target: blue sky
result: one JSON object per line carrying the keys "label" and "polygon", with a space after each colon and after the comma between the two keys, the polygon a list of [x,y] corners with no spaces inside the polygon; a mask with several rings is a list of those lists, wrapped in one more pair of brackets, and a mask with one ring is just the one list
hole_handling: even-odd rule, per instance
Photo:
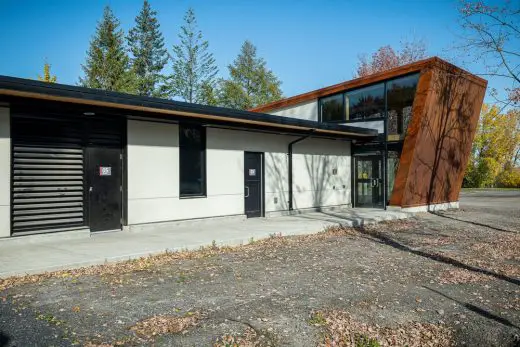
{"label": "blue sky", "polygon": [[[285,96],[290,96],[336,83],[352,78],[359,53],[370,53],[384,45],[398,46],[401,40],[415,38],[426,40],[429,55],[447,57],[458,63],[453,48],[458,30],[457,0],[331,1],[273,1],[269,0],[253,1],[224,1],[150,0],[152,6],[157,12],[169,51],[177,41],[177,36],[185,11],[190,7],[194,8],[202,34],[209,42],[219,67],[221,76],[227,77],[227,66],[236,56],[243,41],[247,39],[257,46],[259,55],[265,59],[268,65],[283,82],[282,87]],[[126,33],[133,24],[135,17],[142,5],[142,0],[82,0],[66,1],[0,0],[0,41],[2,45],[0,56],[0,74],[34,79],[41,71],[45,58],[49,62],[60,83],[76,84],[82,72],[81,65],[84,61],[89,42],[105,5],[110,5]],[[466,66],[473,72],[478,72],[478,65]],[[500,81],[490,81],[490,87],[500,86]]]}

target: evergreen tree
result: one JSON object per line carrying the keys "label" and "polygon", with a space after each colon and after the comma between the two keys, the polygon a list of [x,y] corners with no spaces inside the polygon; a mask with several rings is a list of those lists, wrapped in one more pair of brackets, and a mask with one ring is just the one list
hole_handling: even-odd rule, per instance
{"label": "evergreen tree", "polygon": [[86,64],[81,66],[84,72],[84,77],[80,79],[80,84],[85,87],[94,88],[112,91],[129,92],[134,92],[135,81],[130,70],[129,58],[126,53],[124,45],[124,32],[119,28],[120,22],[114,15],[109,6],[105,6],[104,12],[102,20],[98,23],[95,34],[90,43],[90,47],[87,53]]}
{"label": "evergreen tree", "polygon": [[161,73],[168,59],[168,53],[164,46],[164,39],[160,30],[160,26],[156,17],[156,12],[151,9],[149,2],[145,0],[142,8],[135,20],[136,24],[129,32],[128,39],[129,49],[132,55],[131,61],[132,65],[132,70],[135,75],[136,81],[136,91],[138,95],[153,96],[160,96],[159,88],[159,84],[162,79]]}
{"label": "evergreen tree", "polygon": [[230,79],[221,81],[221,88],[219,98],[219,104],[223,106],[239,109],[248,109],[274,101],[279,100],[282,96],[282,92],[280,88],[281,83],[271,70],[266,67],[266,63],[264,59],[257,57],[256,48],[251,42],[245,41],[238,56],[235,60],[233,64],[229,66]]}
{"label": "evergreen tree", "polygon": [[43,76],[38,75],[38,80],[41,81],[51,83],[56,83],[57,79],[56,75],[51,75],[50,68],[51,70],[51,65],[46,61],[44,64],[43,72]]}
{"label": "evergreen tree", "polygon": [[193,9],[189,9],[184,18],[185,23],[182,27],[179,36],[180,44],[173,46],[172,67],[173,73],[169,78],[168,86],[167,86],[170,96],[180,98],[187,102],[205,104],[215,104],[214,92],[216,85],[216,76],[218,72],[214,57],[208,50],[209,44],[204,40],[201,32],[198,28]]}

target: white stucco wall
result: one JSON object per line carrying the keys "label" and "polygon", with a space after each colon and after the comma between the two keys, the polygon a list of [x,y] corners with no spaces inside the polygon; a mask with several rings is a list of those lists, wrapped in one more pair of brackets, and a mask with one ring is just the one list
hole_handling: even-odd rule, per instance
{"label": "white stucco wall", "polygon": [[[174,124],[155,123],[130,120],[128,124],[128,221],[130,225],[145,223],[244,214],[244,151],[264,152],[265,164],[265,206],[266,212],[287,210],[288,206],[288,168],[287,145],[297,137],[265,134],[221,129],[207,128],[207,198],[179,198],[179,171],[178,126]],[[294,145],[293,166],[294,208],[302,209],[312,207],[350,204],[350,143],[341,141],[309,139]],[[337,169],[337,173],[333,175],[333,169]]]}
{"label": "white stucco wall", "polygon": [[0,237],[10,237],[10,184],[11,150],[10,127],[10,112],[9,108],[0,106]]}
{"label": "white stucco wall", "polygon": [[289,117],[300,119],[318,121],[318,105],[317,98],[313,100],[304,102],[299,104],[294,105],[287,107],[267,112],[274,115]]}

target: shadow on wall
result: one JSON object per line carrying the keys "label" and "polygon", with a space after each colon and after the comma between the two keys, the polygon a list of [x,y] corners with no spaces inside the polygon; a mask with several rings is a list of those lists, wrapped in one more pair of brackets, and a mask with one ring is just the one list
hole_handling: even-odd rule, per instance
{"label": "shadow on wall", "polygon": [[401,206],[409,206],[457,201],[472,143],[480,110],[483,93],[483,87],[466,79],[464,72],[447,71],[439,69],[433,71],[433,80],[428,91],[432,94],[421,119],[413,156],[412,166],[408,176],[412,178],[408,180],[408,185],[403,196]]}
{"label": "shadow on wall", "polygon": [[[277,155],[272,154],[274,153],[266,153],[265,168],[266,177],[268,176],[274,179],[268,180],[269,184],[266,187],[266,191],[275,194],[278,198],[278,208],[275,210],[288,210],[288,193],[286,188],[287,186],[287,176],[282,173],[287,171],[282,169],[287,167],[287,156]],[[285,160],[281,159],[285,157]]]}

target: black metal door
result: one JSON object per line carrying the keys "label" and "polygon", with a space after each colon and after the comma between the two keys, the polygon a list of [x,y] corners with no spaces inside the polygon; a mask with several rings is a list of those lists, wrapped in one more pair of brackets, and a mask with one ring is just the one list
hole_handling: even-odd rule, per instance
{"label": "black metal door", "polygon": [[380,156],[360,156],[355,159],[356,163],[355,182],[356,197],[355,202],[355,207],[383,207],[383,190],[382,167],[382,162]]}
{"label": "black metal door", "polygon": [[89,225],[92,232],[98,231],[119,229],[121,228],[122,206],[122,197],[121,184],[122,170],[121,149],[110,147],[90,147],[87,149],[88,155],[88,168],[89,186],[88,190],[89,198]]}
{"label": "black metal door", "polygon": [[262,203],[263,190],[262,177],[263,157],[262,153],[249,152],[245,152],[244,163],[245,163],[244,170],[244,174],[245,176],[244,181],[245,213],[248,218],[253,217],[262,217]]}

